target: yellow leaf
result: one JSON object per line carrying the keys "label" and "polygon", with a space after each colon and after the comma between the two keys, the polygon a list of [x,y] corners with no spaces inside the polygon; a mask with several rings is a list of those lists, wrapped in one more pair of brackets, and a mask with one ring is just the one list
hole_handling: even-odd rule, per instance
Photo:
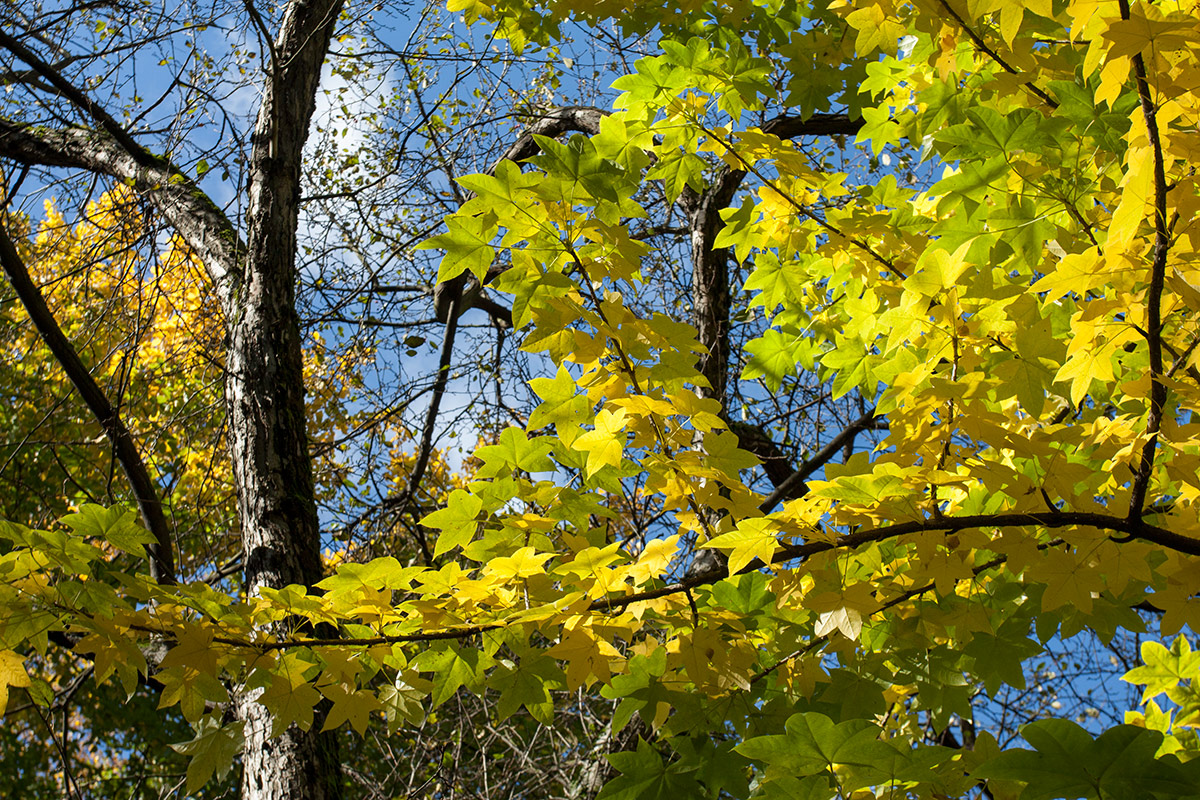
{"label": "yellow leaf", "polygon": [[568,691],[574,691],[597,678],[607,682],[611,677],[610,666],[618,662],[620,654],[611,644],[595,635],[590,627],[584,626],[565,630],[563,638],[548,651],[548,655],[567,662],[566,677]]}
{"label": "yellow leaf", "polygon": [[622,458],[627,412],[623,408],[611,413],[606,409],[599,412],[595,420],[595,429],[580,436],[572,445],[573,449],[586,451],[588,455],[586,473],[589,478],[605,466],[619,467]]}
{"label": "yellow leaf", "polygon": [[8,650],[0,650],[0,716],[4,713],[7,706],[9,692],[7,688],[11,686],[22,687],[30,687],[30,680],[24,668],[24,659],[15,652]]}
{"label": "yellow leaf", "polygon": [[1101,71],[1101,81],[1096,93],[1096,102],[1107,102],[1112,108],[1122,92],[1130,73],[1130,60],[1126,57],[1109,57]]}
{"label": "yellow leaf", "polygon": [[[1113,215],[1108,232],[1108,237],[1105,249],[1107,254],[1118,254],[1127,250],[1136,236],[1140,225],[1146,217],[1153,193],[1153,151],[1147,147],[1130,147],[1127,156],[1128,170],[1122,184],[1121,201]],[[1134,114],[1140,120],[1140,108]]]}
{"label": "yellow leaf", "polygon": [[896,19],[891,17],[881,5],[872,3],[859,8],[847,15],[846,22],[858,31],[855,44],[855,48],[858,54],[864,56],[870,55],[874,50],[879,49],[885,52],[894,52],[896,43],[906,32],[905,26]]}
{"label": "yellow leaf", "polygon": [[545,573],[544,563],[553,555],[549,553],[537,553],[533,547],[522,547],[509,557],[498,557],[491,560],[485,568],[485,576],[500,581],[506,581],[515,578],[525,578]]}
{"label": "yellow leaf", "polygon": [[1141,4],[1132,7],[1129,20],[1119,19],[1112,21],[1102,37],[1111,43],[1110,53],[1115,56],[1134,56],[1150,48],[1160,53],[1180,49],[1200,41],[1193,22],[1153,19],[1149,16],[1160,17],[1161,13],[1150,4]]}
{"label": "yellow leaf", "polygon": [[359,735],[364,734],[371,711],[382,710],[383,706],[371,691],[361,689],[355,690],[352,684],[335,683],[320,687],[320,691],[331,703],[322,731],[334,730],[348,720]]}
{"label": "yellow leaf", "polygon": [[816,636],[826,636],[837,630],[852,641],[857,641],[862,629],[862,615],[855,609],[842,607],[825,612],[820,615],[815,631]]}
{"label": "yellow leaf", "polygon": [[741,521],[735,530],[716,537],[701,546],[703,547],[729,551],[729,572],[734,574],[757,559],[766,565],[770,563],[778,543],[776,533],[778,528],[772,520],[765,518],[753,518]]}
{"label": "yellow leaf", "polygon": [[636,563],[629,568],[629,575],[633,578],[635,585],[641,585],[654,578],[660,577],[666,573],[678,549],[679,534],[675,534],[664,539],[654,539],[647,543]]}
{"label": "yellow leaf", "polygon": [[1109,276],[1109,269],[1095,247],[1080,253],[1068,253],[1059,261],[1054,270],[1037,281],[1030,290],[1035,293],[1047,293],[1043,300],[1048,303],[1054,301],[1069,293],[1085,296],[1090,290],[1104,284]]}
{"label": "yellow leaf", "polygon": [[1075,354],[1056,372],[1055,381],[1071,381],[1070,397],[1073,405],[1078,405],[1087,394],[1093,380],[1107,382],[1113,379],[1113,370],[1110,353],[1106,349],[1086,347]]}

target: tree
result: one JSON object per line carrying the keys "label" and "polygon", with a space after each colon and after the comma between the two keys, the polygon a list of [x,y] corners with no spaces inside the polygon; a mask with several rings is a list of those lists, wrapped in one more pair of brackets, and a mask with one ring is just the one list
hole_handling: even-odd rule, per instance
{"label": "tree", "polygon": [[[129,688],[151,672],[145,649],[166,649],[155,678],[193,726],[189,791],[241,754],[245,797],[334,793],[333,748],[315,732],[347,723],[361,733],[377,710],[398,726],[466,691],[495,695],[497,712],[554,724],[557,689],[593,691],[615,702],[610,737],[639,717],[638,743],[608,759],[619,772],[602,796],[850,796],[1193,797],[1197,784],[1195,657],[1184,634],[1169,648],[1149,641],[1126,680],[1145,687],[1145,711],[1091,732],[1070,719],[1031,720],[1014,743],[976,725],[976,706],[1026,682],[1024,659],[1084,630],[1103,641],[1154,622],[1166,637],[1194,625],[1196,341],[1196,125],[1200,16],[1190,3],[1073,2],[1028,7],[1006,3],[692,4],[685,8],[511,1],[454,5],[471,18],[491,18],[515,46],[547,46],[567,20],[660,35],[659,50],[618,79],[611,112],[573,107],[542,113],[488,173],[458,177],[460,206],[419,252],[439,251],[445,347],[431,396],[444,394],[456,326],[467,301],[497,291],[535,369],[533,407],[478,451],[473,480],[424,517],[417,563],[384,557],[322,573],[305,417],[294,272],[299,171],[320,63],[340,7],[290,6],[282,15],[250,157],[245,240],[183,172],[149,153],[51,67],[10,37],[0,42],[105,132],[2,123],[0,149],[10,159],[114,173],[148,196],[206,266],[230,330],[226,395],[248,594],[164,580],[164,546],[119,512],[88,508],[68,520],[76,535],[7,526],[3,682],[39,693],[22,662],[65,634]],[[85,537],[130,552],[150,543],[158,580],[132,575]],[[690,325],[673,317],[668,265],[681,255],[690,266]],[[861,141],[877,162],[838,169],[836,136]],[[393,502],[411,514],[428,454],[427,423],[406,493]]]}

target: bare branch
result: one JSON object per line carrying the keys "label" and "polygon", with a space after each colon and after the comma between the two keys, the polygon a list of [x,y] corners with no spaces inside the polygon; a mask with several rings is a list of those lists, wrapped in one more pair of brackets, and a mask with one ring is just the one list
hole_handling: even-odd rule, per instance
{"label": "bare branch", "polygon": [[780,502],[802,496],[808,491],[804,483],[807,478],[824,465],[840,450],[853,441],[858,434],[871,426],[874,420],[874,408],[866,412],[844,429],[832,439],[817,453],[798,467],[794,473],[777,485],[775,489],[759,506],[760,511],[767,514]]}

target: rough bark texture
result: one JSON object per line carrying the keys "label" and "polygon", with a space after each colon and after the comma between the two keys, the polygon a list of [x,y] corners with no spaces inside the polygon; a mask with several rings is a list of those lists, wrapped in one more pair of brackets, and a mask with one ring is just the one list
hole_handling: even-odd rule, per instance
{"label": "rough bark texture", "polygon": [[[321,577],[319,530],[306,429],[300,324],[295,307],[295,265],[301,162],[324,59],[343,0],[313,0],[289,4],[271,49],[270,78],[254,130],[250,160],[247,242],[242,245],[233,224],[195,184],[169,161],[148,152],[81,91],[69,85],[7,34],[0,38],[0,45],[24,59],[54,85],[56,92],[96,120],[101,130],[70,127],[55,130],[0,120],[0,155],[21,163],[84,169],[129,182],[154,204],[201,259],[216,287],[229,330],[226,387],[230,454],[238,492],[247,590],[317,582]],[[341,795],[335,735],[318,733],[320,717],[307,733],[293,727],[271,740],[271,718],[250,692],[234,699],[239,715],[245,722],[243,800],[330,800]]]}
{"label": "rough bark texture", "polygon": [[[707,349],[700,359],[699,370],[708,384],[697,391],[703,397],[718,400],[722,415],[727,418],[728,382],[730,367],[730,320],[731,302],[729,272],[730,250],[715,247],[716,238],[724,226],[720,212],[730,205],[747,174],[745,170],[724,167],[702,194],[686,188],[678,201],[688,220],[692,270],[692,321],[697,330],[699,343]],[[825,114],[804,119],[789,115],[776,116],[762,126],[762,131],[787,139],[803,136],[844,134],[856,132],[863,123],[840,114]],[[742,447],[759,456],[774,486],[787,481],[793,471],[779,448],[761,429],[742,424],[733,427]],[[727,557],[716,549],[697,550],[686,574],[690,577],[727,572]],[[706,513],[706,527],[714,526],[721,515],[709,509]]]}
{"label": "rough bark texture", "polygon": [[[285,12],[272,54],[271,79],[258,115],[252,141],[247,252],[230,327],[227,383],[228,429],[242,528],[246,589],[252,594],[263,586],[280,587],[292,583],[311,585],[321,578],[319,531],[306,430],[300,324],[295,308],[296,233],[303,148],[314,108],[321,67],[342,3],[337,0],[292,3]],[[308,732],[293,726],[276,739],[270,739],[271,715],[249,696],[237,698],[241,718],[246,722],[242,800],[326,800],[340,796],[340,774],[334,733],[319,734],[320,718]]]}
{"label": "rough bark texture", "polygon": [[697,328],[699,342],[707,349],[707,353],[701,356],[700,371],[709,385],[700,389],[700,395],[718,400],[724,408],[726,400],[727,380],[729,365],[729,324],[730,302],[728,270],[729,252],[724,248],[715,248],[713,244],[722,227],[719,211],[728,206],[737,183],[730,182],[729,191],[725,192],[720,184],[687,205],[691,236],[693,325]]}

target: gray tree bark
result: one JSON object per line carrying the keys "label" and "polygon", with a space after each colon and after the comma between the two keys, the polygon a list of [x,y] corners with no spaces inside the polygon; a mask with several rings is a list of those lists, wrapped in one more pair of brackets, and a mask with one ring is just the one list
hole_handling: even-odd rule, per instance
{"label": "gray tree bark", "polygon": [[[341,0],[294,1],[286,10],[271,53],[270,80],[254,128],[250,166],[247,250],[231,321],[226,384],[230,452],[239,504],[247,592],[294,583],[311,586],[321,579],[319,528],[306,429],[300,322],[295,307],[296,241],[303,148],[315,106],[315,96],[326,51],[341,8]],[[270,739],[271,715],[249,695],[236,698],[240,718],[246,722],[242,788],[242,800],[327,800],[340,796],[340,774],[335,733],[319,733],[321,714],[308,732],[293,726],[276,739]]]}

